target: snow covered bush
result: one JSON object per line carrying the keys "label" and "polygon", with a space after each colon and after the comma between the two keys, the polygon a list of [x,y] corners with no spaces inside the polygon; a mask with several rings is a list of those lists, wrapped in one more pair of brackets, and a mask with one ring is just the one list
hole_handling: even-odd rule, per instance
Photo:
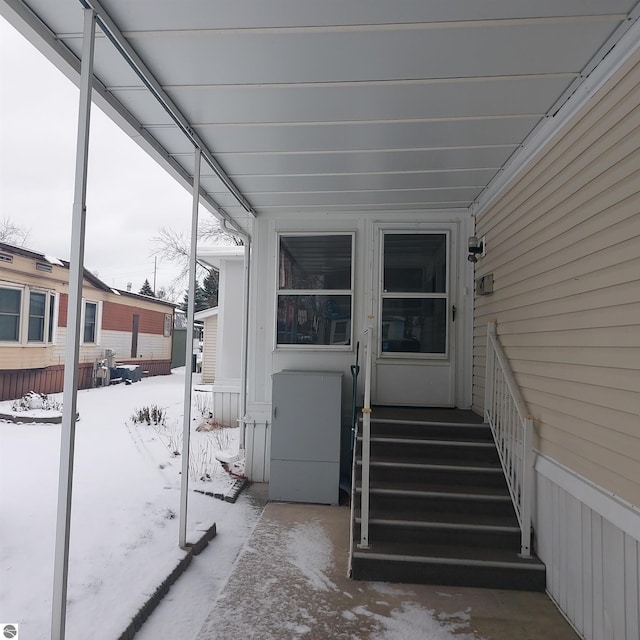
{"label": "snow covered bush", "polygon": [[131,418],[133,422],[138,424],[145,423],[148,425],[162,425],[166,424],[166,410],[158,407],[157,405],[152,405],[133,410],[135,411]]}
{"label": "snow covered bush", "polygon": [[62,411],[62,404],[49,397],[47,394],[38,393],[31,391],[22,397],[13,401],[11,405],[12,412],[20,412],[38,409],[54,411]]}

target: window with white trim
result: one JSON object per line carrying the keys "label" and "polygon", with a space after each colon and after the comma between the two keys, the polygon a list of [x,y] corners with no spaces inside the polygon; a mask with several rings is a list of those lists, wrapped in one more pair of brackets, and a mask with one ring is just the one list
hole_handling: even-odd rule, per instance
{"label": "window with white trim", "polygon": [[19,345],[44,345],[53,343],[55,338],[55,325],[57,321],[57,308],[55,292],[36,288],[28,285],[0,285],[0,343],[6,346]]}
{"label": "window with white trim", "polygon": [[279,262],[277,296],[277,346],[335,347],[351,345],[351,325],[353,298],[353,233],[336,234],[280,234],[279,239]]}

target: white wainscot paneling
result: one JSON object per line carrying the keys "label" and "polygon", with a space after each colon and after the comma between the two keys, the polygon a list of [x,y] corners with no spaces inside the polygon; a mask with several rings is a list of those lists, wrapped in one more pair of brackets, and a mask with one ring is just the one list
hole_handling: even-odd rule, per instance
{"label": "white wainscot paneling", "polygon": [[640,511],[620,501],[547,458],[539,457],[536,466],[536,523],[537,553],[547,566],[547,590],[558,606],[580,634],[588,640],[637,640],[640,636]]}
{"label": "white wainscot paneling", "polygon": [[271,425],[269,420],[265,417],[260,417],[254,418],[249,416],[244,420],[245,438],[245,472],[248,478],[253,482],[268,482],[270,477],[270,459],[271,455],[270,450],[270,435]]}
{"label": "white wainscot paneling", "polygon": [[234,427],[238,425],[238,419],[240,416],[240,388],[235,386],[214,384],[212,388],[213,416],[215,421],[225,426]]}

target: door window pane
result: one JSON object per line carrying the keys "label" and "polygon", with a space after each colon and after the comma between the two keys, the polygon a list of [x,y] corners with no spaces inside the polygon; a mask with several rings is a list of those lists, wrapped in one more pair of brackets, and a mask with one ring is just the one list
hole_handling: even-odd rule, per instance
{"label": "door window pane", "polygon": [[0,289],[0,340],[5,341],[19,341],[20,314],[21,304],[21,291],[13,289]]}
{"label": "door window pane", "polygon": [[46,300],[47,297],[45,293],[31,292],[29,298],[28,340],[31,342],[44,342],[44,337],[45,316]]}
{"label": "door window pane", "polygon": [[445,234],[398,234],[386,233],[384,237],[384,260],[383,291],[389,292],[446,293],[446,288],[447,243]]}
{"label": "door window pane", "polygon": [[393,298],[383,300],[382,315],[382,349],[383,353],[397,352],[432,353],[441,354],[446,352],[446,337],[447,303],[445,299]]}
{"label": "door window pane", "polygon": [[351,323],[351,295],[279,295],[278,299],[277,344],[320,345],[350,345]]}

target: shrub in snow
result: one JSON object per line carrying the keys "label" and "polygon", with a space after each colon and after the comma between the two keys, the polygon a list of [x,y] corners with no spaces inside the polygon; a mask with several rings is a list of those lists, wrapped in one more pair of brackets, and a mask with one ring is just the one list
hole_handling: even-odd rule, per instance
{"label": "shrub in snow", "polygon": [[16,412],[20,412],[32,410],[37,410],[62,411],[62,404],[52,399],[46,394],[42,394],[31,391],[22,397],[12,402],[11,407],[12,411]]}
{"label": "shrub in snow", "polygon": [[196,393],[193,399],[193,403],[195,408],[202,417],[211,419],[213,415],[211,404],[212,403],[211,394],[209,393]]}
{"label": "shrub in snow", "polygon": [[149,406],[146,406],[139,409],[135,409],[131,419],[135,423],[145,423],[149,425],[153,424],[156,425],[162,425],[166,424],[166,411],[156,405]]}

